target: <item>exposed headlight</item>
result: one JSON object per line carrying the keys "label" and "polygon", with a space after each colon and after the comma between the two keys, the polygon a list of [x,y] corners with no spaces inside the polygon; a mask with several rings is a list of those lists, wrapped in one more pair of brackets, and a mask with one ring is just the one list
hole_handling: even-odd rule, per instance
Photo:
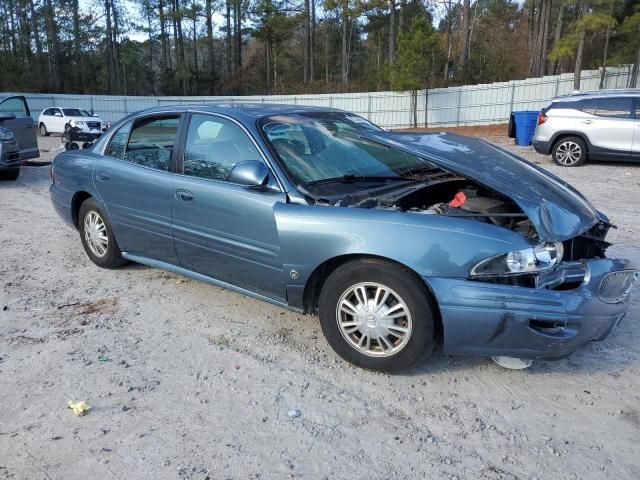
{"label": "exposed headlight", "polygon": [[7,128],[0,128],[0,141],[7,141],[14,140],[14,135],[12,130]]}
{"label": "exposed headlight", "polygon": [[563,254],[563,245],[560,241],[555,243],[543,243],[533,247],[515,251],[489,258],[477,264],[470,272],[470,277],[514,275],[541,272],[554,267],[562,260]]}

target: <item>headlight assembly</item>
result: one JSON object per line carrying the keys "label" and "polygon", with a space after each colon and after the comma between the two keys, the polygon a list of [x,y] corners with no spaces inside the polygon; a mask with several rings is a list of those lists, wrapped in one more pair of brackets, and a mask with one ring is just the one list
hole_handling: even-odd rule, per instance
{"label": "headlight assembly", "polygon": [[0,141],[9,141],[14,140],[14,135],[12,130],[7,128],[0,128]]}
{"label": "headlight assembly", "polygon": [[510,252],[486,259],[477,264],[470,272],[470,277],[497,276],[503,276],[533,273],[544,271],[554,267],[562,260],[563,252],[563,246],[561,242],[543,243],[533,247]]}
{"label": "headlight assembly", "polygon": [[85,122],[76,120],[72,120],[70,123],[75,126],[84,126],[85,124]]}

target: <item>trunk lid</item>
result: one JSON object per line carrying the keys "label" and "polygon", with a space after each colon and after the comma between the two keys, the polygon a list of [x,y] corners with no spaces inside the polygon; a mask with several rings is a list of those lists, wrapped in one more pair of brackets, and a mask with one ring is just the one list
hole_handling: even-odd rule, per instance
{"label": "trunk lid", "polygon": [[546,242],[562,241],[578,236],[591,228],[599,222],[609,225],[608,219],[601,214],[573,187],[556,176],[513,154],[479,139],[450,133],[414,133],[368,132],[361,135],[366,138],[422,157],[452,172],[474,180],[497,192],[504,194],[513,200],[531,220],[541,241]]}

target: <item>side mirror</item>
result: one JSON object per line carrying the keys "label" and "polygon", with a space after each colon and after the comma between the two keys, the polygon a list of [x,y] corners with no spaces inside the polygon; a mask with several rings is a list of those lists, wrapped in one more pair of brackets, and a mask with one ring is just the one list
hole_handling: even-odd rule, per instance
{"label": "side mirror", "polygon": [[10,112],[0,112],[0,121],[12,120],[16,118],[15,114]]}
{"label": "side mirror", "polygon": [[232,169],[228,181],[234,183],[248,186],[261,187],[267,185],[269,178],[269,171],[263,162],[255,160],[248,160],[237,163]]}
{"label": "side mirror", "polygon": [[55,111],[54,116],[58,117],[62,117],[62,114],[60,112],[56,112]]}

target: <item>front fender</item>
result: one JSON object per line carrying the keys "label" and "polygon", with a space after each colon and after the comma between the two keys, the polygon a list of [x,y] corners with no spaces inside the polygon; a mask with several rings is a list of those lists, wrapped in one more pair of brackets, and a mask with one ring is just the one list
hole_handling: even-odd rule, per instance
{"label": "front fender", "polygon": [[468,219],[382,210],[314,205],[277,204],[274,209],[281,247],[280,252],[287,284],[291,286],[304,286],[315,269],[320,265],[333,258],[346,255],[371,255],[386,258],[404,265],[425,277],[433,276],[456,278],[466,278],[471,268],[483,259],[517,249],[529,247],[530,243],[521,235],[501,227]]}

